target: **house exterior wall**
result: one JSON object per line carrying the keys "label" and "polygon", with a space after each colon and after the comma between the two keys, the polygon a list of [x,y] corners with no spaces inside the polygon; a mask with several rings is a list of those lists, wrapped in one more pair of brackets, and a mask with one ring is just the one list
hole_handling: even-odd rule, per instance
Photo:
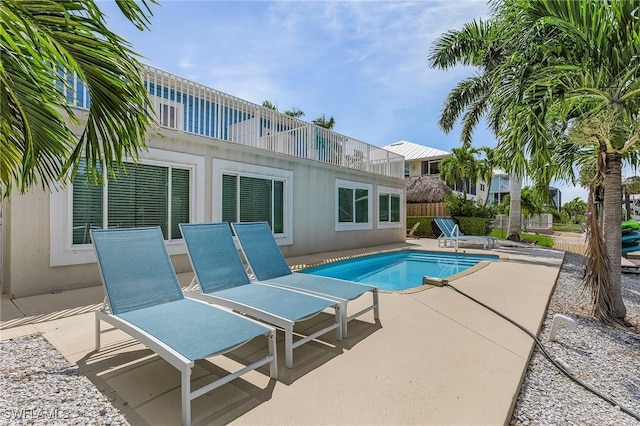
{"label": "house exterior wall", "polygon": [[[248,146],[162,128],[154,128],[147,134],[147,144],[150,150],[141,157],[187,158],[195,172],[191,221],[200,222],[221,221],[220,196],[221,191],[216,174],[227,167],[238,167],[249,173],[256,171],[260,174],[271,171],[289,176],[291,200],[287,201],[288,226],[285,234],[277,239],[285,256],[293,256],[401,242],[405,240],[405,211],[401,212],[401,222],[389,225],[378,223],[378,190],[400,192],[404,210],[404,179],[396,178],[277,153]],[[70,188],[50,193],[38,188],[23,195],[14,193],[10,201],[5,203],[3,213],[3,281],[3,291],[15,298],[101,284],[91,245],[72,246],[66,239],[70,231]],[[371,211],[369,229],[338,230],[336,187],[338,180],[370,185]],[[167,243],[177,273],[190,271],[190,264],[182,240]]]}

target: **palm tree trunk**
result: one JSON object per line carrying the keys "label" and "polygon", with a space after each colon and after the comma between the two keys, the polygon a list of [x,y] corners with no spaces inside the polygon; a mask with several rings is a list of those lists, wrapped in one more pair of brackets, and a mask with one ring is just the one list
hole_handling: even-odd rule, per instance
{"label": "palm tree trunk", "polygon": [[521,198],[522,182],[520,177],[515,174],[510,174],[510,199],[509,222],[507,235],[507,239],[513,241],[520,241],[520,234],[522,222],[521,217]]}
{"label": "palm tree trunk", "polygon": [[626,314],[626,308],[624,304],[621,292],[621,225],[622,217],[621,208],[622,192],[621,169],[621,158],[620,154],[614,153],[606,153],[605,178],[605,184],[603,214],[603,229],[606,251],[610,261],[609,270],[611,278],[609,292],[612,304],[611,309],[611,313],[615,319],[624,321]]}

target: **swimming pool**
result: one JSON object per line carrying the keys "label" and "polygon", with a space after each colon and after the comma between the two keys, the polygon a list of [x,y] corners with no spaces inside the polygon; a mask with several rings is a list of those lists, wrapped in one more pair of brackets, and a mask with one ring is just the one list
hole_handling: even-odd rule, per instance
{"label": "swimming pool", "polygon": [[408,289],[421,286],[425,276],[442,279],[447,278],[469,269],[482,261],[496,261],[500,257],[496,255],[478,255],[462,253],[447,253],[410,250],[378,254],[334,262],[305,269],[298,272],[342,279],[375,286],[382,290],[395,291]]}

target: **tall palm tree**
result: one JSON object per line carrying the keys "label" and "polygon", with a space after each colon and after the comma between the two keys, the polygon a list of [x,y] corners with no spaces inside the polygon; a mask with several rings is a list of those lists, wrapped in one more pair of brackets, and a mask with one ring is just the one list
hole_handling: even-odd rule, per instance
{"label": "tall palm tree", "polygon": [[[640,97],[640,39],[639,0],[504,0],[493,2],[493,17],[483,26],[485,35],[477,41],[480,31],[466,31],[467,38],[455,34],[443,38],[431,59],[434,66],[446,67],[459,63],[478,66],[481,72],[471,84],[461,85],[451,93],[443,111],[455,122],[459,113],[469,107],[463,119],[463,129],[467,122],[474,126],[477,117],[487,112],[490,124],[499,137],[498,148],[511,150],[522,171],[527,161],[535,161],[536,179],[547,181],[552,177],[572,174],[572,167],[559,167],[550,161],[558,146],[564,145],[565,137],[554,138],[554,122],[559,122],[564,132],[569,128],[597,129],[596,133],[585,131],[583,141],[591,141],[592,163],[598,166],[591,189],[602,179],[605,185],[602,230],[591,229],[586,284],[591,286],[594,302],[594,315],[602,321],[623,323],[626,311],[621,295],[620,246],[621,222],[621,165],[624,158],[637,165]],[[589,224],[599,226],[593,213]],[[575,151],[585,153],[590,151],[575,146]],[[493,57],[491,52],[503,52]],[[552,167],[540,167],[543,163]]]}
{"label": "tall palm tree", "polygon": [[463,189],[463,199],[465,199],[468,192],[467,181],[472,185],[476,184],[478,176],[478,161],[476,157],[478,150],[468,145],[452,149],[452,154],[441,161],[440,166],[440,179],[451,184],[461,181]]}
{"label": "tall palm tree", "polygon": [[[30,0],[3,0],[0,5],[0,58],[0,196],[7,196],[15,185],[22,193],[38,183],[47,188],[55,182],[67,182],[73,174],[68,171],[77,165],[82,156],[87,157],[87,167],[96,179],[100,179],[99,166],[119,165],[124,156],[137,158],[139,150],[145,147],[144,132],[152,118],[145,108],[148,98],[141,77],[138,57],[127,41],[107,29],[104,17],[94,0]],[[92,101],[80,137],[75,135],[67,124],[66,116],[75,124],[79,120],[68,104],[63,89],[71,89],[64,78],[55,79],[57,72],[73,73],[85,83]],[[156,0],[123,0],[116,2],[124,16],[140,30],[146,29],[151,15],[149,6]]]}
{"label": "tall palm tree", "polygon": [[[487,117],[492,130],[498,140],[497,153],[504,151],[505,137],[503,130],[516,114],[506,114],[511,109],[518,109],[520,100],[517,93],[504,93],[504,82],[513,79],[508,76],[501,75],[507,68],[500,66],[508,60],[514,48],[503,42],[504,29],[510,24],[495,17],[487,21],[479,20],[465,24],[462,29],[449,31],[436,40],[428,59],[431,67],[448,69],[458,65],[475,66],[479,72],[459,83],[448,95],[439,119],[439,125],[447,133],[451,131],[459,118],[462,124],[461,139],[463,145],[471,145],[473,131],[483,117]],[[508,234],[507,238],[519,241],[521,228],[520,199],[521,182],[527,162],[522,152],[517,151],[509,155],[499,154],[506,159],[503,166],[510,174],[511,191]]]}
{"label": "tall palm tree", "polygon": [[[511,33],[514,41],[527,44],[534,42],[544,47],[551,61],[540,63],[538,68],[524,79],[525,92],[530,105],[539,105],[538,123],[543,123],[550,114],[574,129],[581,129],[581,143],[590,145],[595,156],[593,160],[597,166],[597,176],[604,177],[603,230],[591,229],[590,236],[603,241],[589,241],[593,251],[589,253],[588,261],[592,268],[587,271],[587,284],[591,285],[594,298],[594,313],[601,321],[624,323],[626,312],[621,293],[621,269],[619,260],[621,256],[621,173],[623,157],[636,165],[640,142],[638,121],[640,108],[640,22],[638,15],[640,0],[581,0],[577,1],[534,0],[519,4],[520,30],[530,28],[518,34]],[[604,263],[602,257],[602,247],[606,249]],[[591,219],[590,224],[597,226],[597,221]]]}
{"label": "tall palm tree", "polygon": [[479,148],[480,152],[484,153],[484,157],[478,161],[478,177],[485,182],[487,194],[483,202],[486,207],[488,205],[489,195],[491,187],[492,180],[494,173],[494,169],[498,168],[498,157],[495,149],[490,147],[484,147]]}

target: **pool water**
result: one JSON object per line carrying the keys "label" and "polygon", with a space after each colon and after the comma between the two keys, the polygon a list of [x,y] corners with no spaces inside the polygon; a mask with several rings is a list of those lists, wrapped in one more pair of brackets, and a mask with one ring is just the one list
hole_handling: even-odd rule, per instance
{"label": "pool water", "polygon": [[382,290],[397,291],[422,286],[424,276],[442,279],[455,275],[468,269],[483,261],[495,261],[500,258],[495,255],[477,255],[462,253],[446,253],[410,250],[372,255],[340,261],[305,269],[299,272],[347,280],[375,286]]}

